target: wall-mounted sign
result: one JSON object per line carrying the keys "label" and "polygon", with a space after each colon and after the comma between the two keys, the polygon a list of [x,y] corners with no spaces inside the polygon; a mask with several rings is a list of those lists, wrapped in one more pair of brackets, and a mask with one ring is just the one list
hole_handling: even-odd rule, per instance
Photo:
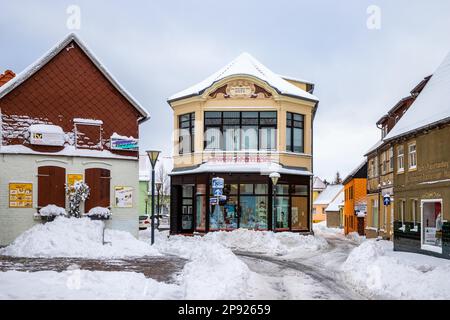
{"label": "wall-mounted sign", "polygon": [[383,197],[383,201],[385,206],[389,206],[391,204],[391,200],[390,195],[386,195]]}
{"label": "wall-mounted sign", "polygon": [[72,186],[76,183],[74,182],[83,182],[83,174],[67,174],[67,186]]}
{"label": "wall-mounted sign", "polygon": [[31,125],[28,130],[30,135],[30,143],[34,145],[59,146],[63,146],[65,142],[65,136],[64,132],[61,127],[54,125],[50,125],[39,124],[35,125]]}
{"label": "wall-mounted sign", "polygon": [[224,187],[224,180],[223,178],[219,178],[217,177],[212,179],[212,188],[215,189],[223,189]]}
{"label": "wall-mounted sign", "polygon": [[123,137],[113,137],[115,136],[111,137],[111,149],[113,150],[134,151],[138,151],[138,139],[129,138]]}
{"label": "wall-mounted sign", "polygon": [[115,186],[115,206],[118,208],[132,208],[133,206],[133,189],[132,187],[122,186]]}
{"label": "wall-mounted sign", "polygon": [[253,92],[252,87],[248,86],[230,86],[229,90],[230,94],[230,96],[248,96],[252,95]]}
{"label": "wall-mounted sign", "polygon": [[33,204],[33,187],[32,183],[9,183],[9,208],[32,208]]}

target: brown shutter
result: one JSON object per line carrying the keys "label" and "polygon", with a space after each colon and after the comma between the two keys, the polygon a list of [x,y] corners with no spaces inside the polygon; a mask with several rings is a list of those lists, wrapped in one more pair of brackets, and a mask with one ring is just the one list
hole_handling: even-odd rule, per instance
{"label": "brown shutter", "polygon": [[87,212],[91,209],[98,206],[103,207],[110,207],[110,170],[97,168],[90,169],[85,169],[85,180],[86,184],[90,187],[90,195],[85,204],[85,211]]}
{"label": "brown shutter", "polygon": [[65,169],[60,167],[50,166],[38,167],[38,207],[44,207],[50,204],[56,205],[65,209]]}

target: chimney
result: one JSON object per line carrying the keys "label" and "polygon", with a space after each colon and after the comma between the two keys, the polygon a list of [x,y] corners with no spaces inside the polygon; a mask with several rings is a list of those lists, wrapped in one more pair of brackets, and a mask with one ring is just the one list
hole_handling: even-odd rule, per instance
{"label": "chimney", "polygon": [[15,77],[16,75],[13,71],[9,70],[4,70],[6,71],[2,74],[0,74],[0,87],[2,86]]}

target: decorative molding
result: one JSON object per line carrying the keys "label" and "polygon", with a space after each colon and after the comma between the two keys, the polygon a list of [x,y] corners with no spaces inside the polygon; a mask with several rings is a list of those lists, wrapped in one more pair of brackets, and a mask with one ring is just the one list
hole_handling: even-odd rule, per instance
{"label": "decorative molding", "polygon": [[209,97],[213,99],[220,98],[226,99],[233,98],[243,98],[262,99],[271,98],[272,94],[262,87],[253,83],[253,82],[246,80],[234,80],[218,88],[214,91],[209,94]]}
{"label": "decorative molding", "polygon": [[68,165],[69,163],[70,162],[58,159],[53,159],[49,158],[47,159],[42,159],[36,160],[36,163],[47,162],[56,162],[63,163]]}
{"label": "decorative molding", "polygon": [[84,165],[99,164],[105,165],[108,166],[112,167],[111,166],[113,165],[107,162],[101,161],[86,161],[81,163]]}

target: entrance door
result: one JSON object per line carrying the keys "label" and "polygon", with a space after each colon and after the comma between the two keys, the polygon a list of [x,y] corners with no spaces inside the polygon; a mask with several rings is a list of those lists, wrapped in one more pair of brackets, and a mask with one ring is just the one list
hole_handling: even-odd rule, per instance
{"label": "entrance door", "polygon": [[422,200],[421,207],[422,207],[421,214],[421,249],[431,251],[442,254],[442,219],[443,221],[442,212],[442,202],[441,198],[436,200]]}
{"label": "entrance door", "polygon": [[182,232],[190,233],[194,231],[194,211],[193,207],[194,201],[193,197],[194,195],[194,185],[182,185],[182,207],[181,228]]}

